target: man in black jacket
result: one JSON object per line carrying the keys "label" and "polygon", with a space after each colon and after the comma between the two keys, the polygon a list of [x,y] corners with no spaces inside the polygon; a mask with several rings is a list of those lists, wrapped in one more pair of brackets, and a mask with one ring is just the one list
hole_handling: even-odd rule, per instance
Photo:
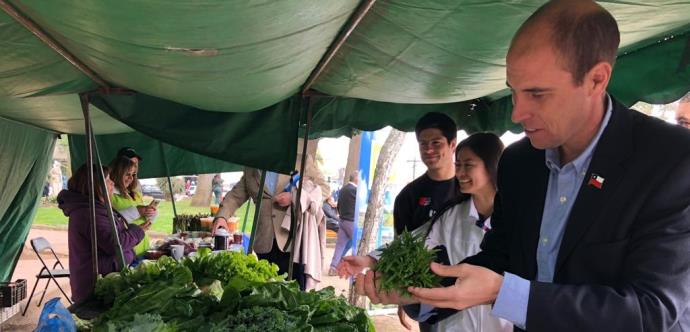
{"label": "man in black jacket", "polygon": [[618,25],[610,14],[593,1],[574,1],[552,1],[543,6],[526,21],[513,39],[507,58],[507,82],[513,93],[513,121],[522,124],[527,137],[505,150],[499,166],[498,189],[492,219],[492,230],[485,236],[480,253],[453,267],[431,266],[438,275],[457,278],[455,285],[446,288],[409,290],[423,303],[459,310],[482,303],[494,303],[493,314],[512,321],[516,327],[532,331],[690,331],[690,132],[626,108],[606,93],[619,41]]}

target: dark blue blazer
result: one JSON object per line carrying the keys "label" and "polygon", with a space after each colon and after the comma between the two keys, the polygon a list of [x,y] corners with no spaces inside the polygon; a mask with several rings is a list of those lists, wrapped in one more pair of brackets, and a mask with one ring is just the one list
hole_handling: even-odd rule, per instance
{"label": "dark blue blazer", "polygon": [[[690,331],[690,174],[690,131],[628,109],[614,101],[612,116],[600,139],[568,220],[558,256],[553,283],[536,282],[537,265],[536,254],[549,174],[544,161],[544,151],[533,148],[525,138],[506,149],[499,164],[498,190],[492,220],[492,230],[486,234],[479,254],[469,258],[465,262],[486,267],[500,273],[507,271],[531,281],[526,327],[530,331]],[[587,183],[593,173],[605,178],[601,189]]]}

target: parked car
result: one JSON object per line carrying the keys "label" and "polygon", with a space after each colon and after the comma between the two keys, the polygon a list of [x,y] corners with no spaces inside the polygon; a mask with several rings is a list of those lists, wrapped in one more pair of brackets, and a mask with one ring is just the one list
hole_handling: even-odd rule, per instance
{"label": "parked car", "polygon": [[148,196],[152,197],[156,199],[164,199],[165,197],[164,193],[162,191],[158,186],[154,185],[142,185],[142,193],[144,196]]}

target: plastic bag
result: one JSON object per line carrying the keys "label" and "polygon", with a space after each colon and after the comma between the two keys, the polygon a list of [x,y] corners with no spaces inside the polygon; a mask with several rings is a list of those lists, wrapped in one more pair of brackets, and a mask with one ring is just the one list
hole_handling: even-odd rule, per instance
{"label": "plastic bag", "polygon": [[54,298],[45,303],[45,304],[40,315],[38,325],[35,332],[46,332],[50,331],[69,332],[76,332],[76,324],[73,319],[70,312],[64,307],[60,301],[60,298]]}

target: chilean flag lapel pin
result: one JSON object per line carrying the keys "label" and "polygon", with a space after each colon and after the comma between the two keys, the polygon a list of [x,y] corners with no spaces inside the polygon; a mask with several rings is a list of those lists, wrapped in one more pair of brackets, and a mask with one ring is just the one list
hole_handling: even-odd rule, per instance
{"label": "chilean flag lapel pin", "polygon": [[588,185],[592,186],[598,189],[602,189],[605,179],[601,176],[597,175],[599,174],[592,173],[591,177],[588,183]]}

